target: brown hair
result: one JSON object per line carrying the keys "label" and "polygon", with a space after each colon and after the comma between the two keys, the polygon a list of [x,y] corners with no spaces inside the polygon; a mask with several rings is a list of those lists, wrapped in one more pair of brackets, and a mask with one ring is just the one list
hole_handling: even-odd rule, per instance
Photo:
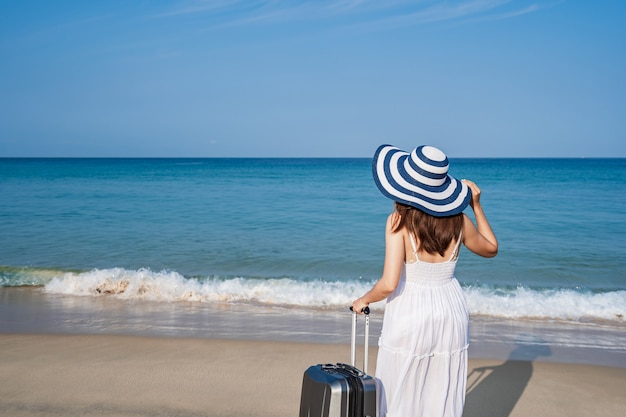
{"label": "brown hair", "polygon": [[399,219],[394,225],[392,230],[394,233],[406,227],[409,233],[416,237],[418,241],[417,251],[424,251],[430,254],[438,253],[439,255],[444,256],[446,250],[449,246],[452,240],[458,238],[463,226],[463,218],[462,213],[447,217],[436,217],[428,214],[416,208],[396,202],[395,209],[399,215]]}

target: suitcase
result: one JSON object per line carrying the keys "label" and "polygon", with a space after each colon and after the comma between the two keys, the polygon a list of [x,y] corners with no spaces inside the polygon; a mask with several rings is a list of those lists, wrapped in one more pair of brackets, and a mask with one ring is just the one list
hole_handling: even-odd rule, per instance
{"label": "suitcase", "polygon": [[378,417],[377,390],[377,384],[375,378],[367,374],[369,325],[369,308],[365,312],[365,332],[364,361],[363,372],[355,367],[356,357],[356,332],[357,314],[352,312],[351,366],[343,363],[329,364],[320,364],[309,367],[304,373],[300,406],[300,417]]}

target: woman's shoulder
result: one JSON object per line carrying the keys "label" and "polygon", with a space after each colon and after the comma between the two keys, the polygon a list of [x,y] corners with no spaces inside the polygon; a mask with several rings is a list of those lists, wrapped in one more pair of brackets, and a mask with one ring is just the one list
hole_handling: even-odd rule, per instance
{"label": "woman's shoulder", "polygon": [[408,232],[405,225],[401,225],[401,215],[397,212],[394,211],[388,216],[386,226],[386,230],[387,234],[399,237],[405,237]]}
{"label": "woman's shoulder", "polygon": [[387,221],[399,221],[401,217],[399,213],[396,211],[392,211],[388,216]]}
{"label": "woman's shoulder", "polygon": [[392,211],[394,212],[390,213],[387,219],[387,228],[390,229],[396,229],[401,219],[401,218],[400,214],[396,211]]}

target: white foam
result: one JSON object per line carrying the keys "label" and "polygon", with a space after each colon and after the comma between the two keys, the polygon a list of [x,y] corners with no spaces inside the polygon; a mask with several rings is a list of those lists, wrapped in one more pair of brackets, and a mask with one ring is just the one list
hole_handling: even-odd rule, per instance
{"label": "white foam", "polygon": [[[168,302],[188,301],[199,302],[255,303],[273,306],[319,308],[344,308],[371,288],[373,282],[362,280],[345,282],[337,281],[301,281],[290,278],[260,279],[239,277],[227,279],[216,277],[202,279],[186,278],[176,272],[166,271],[156,272],[146,269],[134,271],[120,268],[113,268],[80,273],[66,273],[51,280],[45,287],[45,292],[85,296],[108,296],[129,300],[142,300]],[[617,291],[602,293],[584,293],[572,290],[534,290],[521,287],[509,290],[493,289],[482,287],[469,287],[464,289],[470,313],[505,318],[531,318],[574,320],[595,320],[626,321],[626,291]],[[372,309],[384,309],[384,301],[372,305]]]}
{"label": "white foam", "polygon": [[623,321],[626,317],[626,291],[616,291],[600,293],[582,292],[565,289],[539,291],[521,287],[506,291],[491,289],[483,287],[464,288],[468,302],[468,307],[471,313],[498,317],[513,318],[549,318],[567,320],[613,320]]}
{"label": "white foam", "polygon": [[262,279],[245,278],[241,277],[226,279],[216,277],[199,280],[186,278],[175,272],[164,271],[156,273],[145,268],[135,271],[117,268],[77,273],[66,273],[53,279],[46,285],[44,290],[49,293],[85,296],[111,296],[122,299],[174,302],[181,301],[214,302],[243,302],[282,306],[318,307],[325,308],[344,307],[372,286],[370,282],[352,282],[298,281],[290,278]]}

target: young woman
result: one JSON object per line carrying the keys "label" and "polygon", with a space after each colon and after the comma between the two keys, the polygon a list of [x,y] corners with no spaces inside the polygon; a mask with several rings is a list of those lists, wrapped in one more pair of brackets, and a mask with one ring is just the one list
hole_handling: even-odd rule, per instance
{"label": "young woman", "polygon": [[[382,145],[376,152],[373,162],[373,171],[375,182],[382,193],[396,202],[396,210],[388,217],[386,227],[386,248],[383,275],[371,290],[353,302],[354,311],[360,312],[371,303],[387,298],[378,353],[376,375],[380,382],[380,417],[386,417],[461,417],[464,405],[467,371],[467,352],[469,341],[467,306],[459,284],[454,275],[461,242],[471,251],[483,257],[494,257],[498,250],[498,243],[480,204],[480,190],[472,181],[460,181],[448,175],[448,159],[442,151],[431,146],[421,146],[409,153],[389,145]],[[462,212],[469,205],[474,210],[476,225]]]}

